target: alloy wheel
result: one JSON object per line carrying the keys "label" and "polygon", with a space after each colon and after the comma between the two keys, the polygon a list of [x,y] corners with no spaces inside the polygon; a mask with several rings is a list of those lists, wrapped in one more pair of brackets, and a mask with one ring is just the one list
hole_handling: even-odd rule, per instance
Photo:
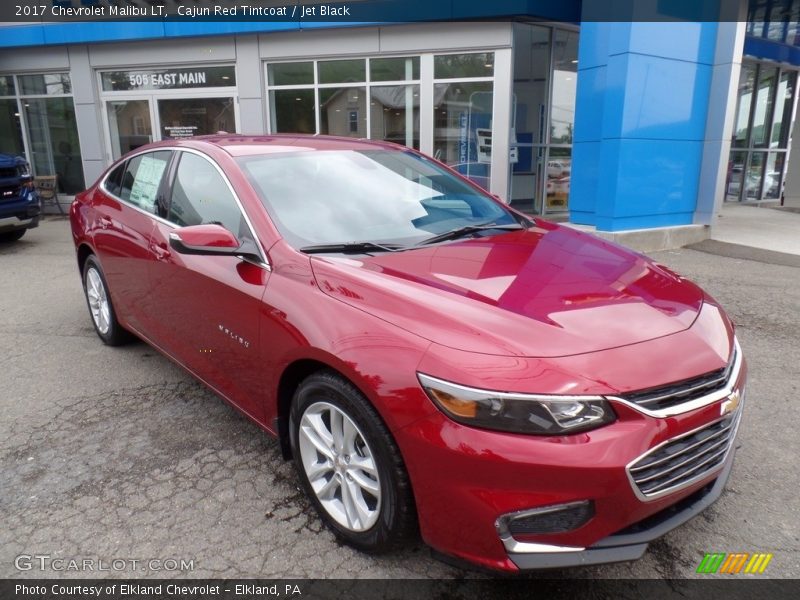
{"label": "alloy wheel", "polygon": [[357,425],[347,414],[337,407],[326,402],[316,402],[308,407],[302,416],[299,428],[299,445],[303,468],[310,484],[325,511],[341,526],[355,532],[362,532],[371,528],[377,521],[381,506],[381,486],[374,455]]}
{"label": "alloy wheel", "polygon": [[98,330],[101,334],[105,334],[109,331],[110,323],[110,307],[105,287],[98,271],[94,268],[89,268],[86,272],[86,292],[91,314],[94,322]]}

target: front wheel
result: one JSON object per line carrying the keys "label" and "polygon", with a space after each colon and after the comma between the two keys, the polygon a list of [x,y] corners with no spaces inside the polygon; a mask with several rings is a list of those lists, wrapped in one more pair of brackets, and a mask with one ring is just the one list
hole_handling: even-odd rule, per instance
{"label": "front wheel", "polygon": [[121,326],[117,319],[104,275],[97,259],[92,255],[87,258],[83,270],[83,284],[85,295],[95,330],[104,343],[111,346],[121,345],[128,342],[132,339],[132,335]]}
{"label": "front wheel", "polygon": [[0,243],[11,242],[17,241],[23,237],[27,230],[28,229],[19,229],[6,232],[0,233]]}
{"label": "front wheel", "polygon": [[295,393],[291,413],[291,443],[296,467],[303,485],[322,518],[338,538],[361,550],[374,553],[385,552],[399,547],[412,536],[416,528],[416,518],[409,479],[399,452],[389,432],[371,405],[352,384],[330,371],[315,374],[304,380]]}

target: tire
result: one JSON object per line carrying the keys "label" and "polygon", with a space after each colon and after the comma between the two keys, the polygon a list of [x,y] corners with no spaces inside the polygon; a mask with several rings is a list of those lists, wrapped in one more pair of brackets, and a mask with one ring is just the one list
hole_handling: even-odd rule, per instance
{"label": "tire", "polygon": [[[294,395],[290,415],[290,439],[296,468],[303,487],[325,523],[340,540],[360,550],[371,553],[384,553],[401,547],[417,534],[416,514],[410,482],[400,453],[390,433],[370,403],[352,384],[329,370],[310,375],[300,384]],[[332,431],[343,432],[334,437]]]}
{"label": "tire", "polygon": [[0,243],[8,243],[17,241],[23,237],[27,230],[28,229],[19,229],[8,232],[0,233]]}
{"label": "tire", "polygon": [[118,346],[130,342],[133,338],[132,334],[125,330],[118,322],[102,269],[94,255],[90,255],[85,262],[82,277],[84,293],[95,330],[102,341],[108,346]]}

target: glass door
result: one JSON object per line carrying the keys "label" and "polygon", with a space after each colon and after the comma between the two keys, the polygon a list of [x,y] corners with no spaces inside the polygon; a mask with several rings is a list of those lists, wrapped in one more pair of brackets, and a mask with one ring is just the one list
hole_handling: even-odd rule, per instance
{"label": "glass door", "polygon": [[127,99],[125,100],[114,100],[106,102],[109,129],[113,160],[139,147],[154,141],[153,137],[152,118],[149,99]]}
{"label": "glass door", "polygon": [[181,98],[157,99],[160,137],[163,140],[172,139],[184,139],[202,135],[214,134],[220,132],[236,132],[235,97],[212,97],[208,98]]}
{"label": "glass door", "polygon": [[513,90],[514,100],[513,133],[511,144],[511,205],[524,211],[540,214],[566,214],[569,206],[577,74],[578,31],[519,23],[514,25],[514,67]]}

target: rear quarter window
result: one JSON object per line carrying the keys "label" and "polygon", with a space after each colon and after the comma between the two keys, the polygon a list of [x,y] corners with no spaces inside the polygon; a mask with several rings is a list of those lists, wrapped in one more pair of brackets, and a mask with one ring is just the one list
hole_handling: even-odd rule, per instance
{"label": "rear quarter window", "polygon": [[125,167],[125,162],[113,169],[106,179],[103,187],[106,191],[115,196],[120,197],[120,187],[121,177]]}
{"label": "rear quarter window", "polygon": [[157,195],[159,187],[171,155],[171,151],[159,151],[139,155],[130,159],[127,163],[121,179],[119,197],[149,213],[156,214]]}

